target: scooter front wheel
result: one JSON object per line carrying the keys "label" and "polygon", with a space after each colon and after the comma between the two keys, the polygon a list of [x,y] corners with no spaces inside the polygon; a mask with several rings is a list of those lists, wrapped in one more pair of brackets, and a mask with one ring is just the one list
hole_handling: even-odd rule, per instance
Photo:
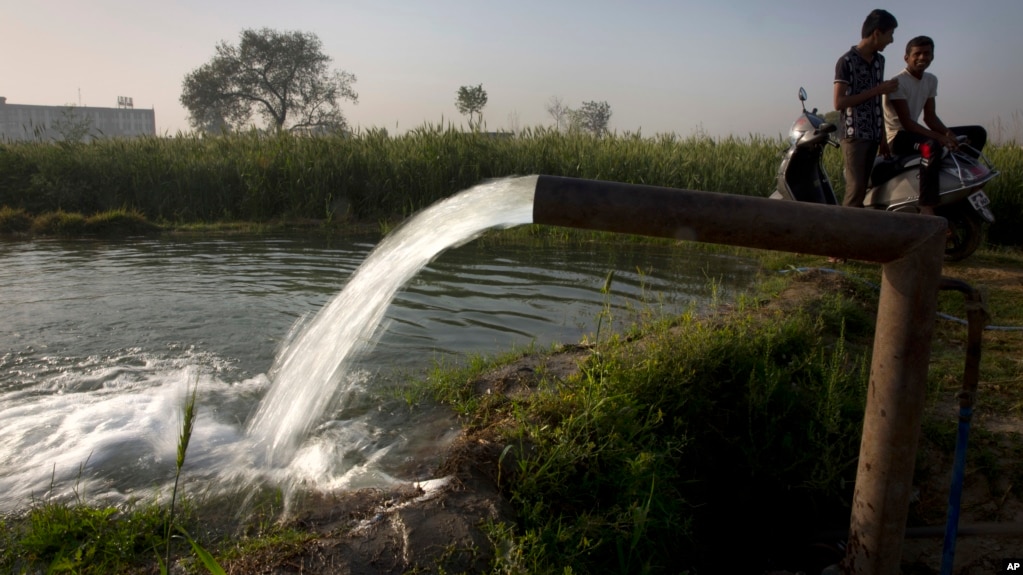
{"label": "scooter front wheel", "polygon": [[945,254],[945,261],[960,261],[972,255],[979,247],[982,241],[982,223],[978,216],[969,211],[961,209],[957,209],[938,214],[947,219],[949,226],[949,234],[946,245]]}

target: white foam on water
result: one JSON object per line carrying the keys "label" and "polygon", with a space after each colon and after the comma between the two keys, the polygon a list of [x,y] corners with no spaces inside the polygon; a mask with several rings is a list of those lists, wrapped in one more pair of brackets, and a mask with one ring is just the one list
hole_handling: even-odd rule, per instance
{"label": "white foam on water", "polygon": [[[197,358],[153,359],[140,354],[137,367],[99,365],[79,373],[67,371],[32,388],[5,395],[0,403],[0,451],[6,458],[0,470],[0,510],[12,510],[41,499],[79,497],[91,501],[120,501],[130,494],[145,495],[159,491],[161,483],[154,476],[172,478],[185,394],[194,386],[201,396],[213,390],[252,393],[267,384],[258,378],[230,386],[200,367]],[[188,457],[200,459],[221,446],[236,444],[243,434],[237,425],[217,420],[200,402],[198,416]]]}

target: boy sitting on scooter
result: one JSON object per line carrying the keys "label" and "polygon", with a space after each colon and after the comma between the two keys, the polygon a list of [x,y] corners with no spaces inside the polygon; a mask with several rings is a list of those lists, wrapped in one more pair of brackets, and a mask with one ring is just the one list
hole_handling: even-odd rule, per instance
{"label": "boy sitting on scooter", "polygon": [[[905,54],[906,68],[893,78],[899,83],[898,89],[884,97],[884,116],[889,144],[892,153],[898,155],[921,154],[918,206],[922,214],[933,215],[939,200],[940,169],[943,149],[959,150],[958,135],[966,136],[968,142],[979,152],[986,142],[986,131],[980,126],[946,127],[937,115],[935,101],[938,82],[936,76],[925,71],[934,59],[934,41],[926,36],[918,36],[908,41]],[[917,123],[922,111],[924,124]]]}

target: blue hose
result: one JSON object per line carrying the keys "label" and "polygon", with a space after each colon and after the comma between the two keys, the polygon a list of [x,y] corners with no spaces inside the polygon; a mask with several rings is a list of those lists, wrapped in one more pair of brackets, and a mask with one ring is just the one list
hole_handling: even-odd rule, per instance
{"label": "blue hose", "polygon": [[961,500],[965,472],[966,454],[970,424],[973,411],[972,407],[960,407],[957,439],[953,467],[953,471],[943,548],[941,575],[951,575],[954,562],[955,549],[958,530]]}
{"label": "blue hose", "polygon": [[952,575],[956,542],[958,533],[962,493],[964,480],[969,429],[972,417],[979,380],[982,333],[990,318],[985,308],[982,293],[957,279],[942,278],[939,289],[952,289],[960,291],[966,296],[966,303],[968,331],[966,361],[963,375],[962,388],[958,396],[960,410],[947,517],[943,549],[941,575]]}

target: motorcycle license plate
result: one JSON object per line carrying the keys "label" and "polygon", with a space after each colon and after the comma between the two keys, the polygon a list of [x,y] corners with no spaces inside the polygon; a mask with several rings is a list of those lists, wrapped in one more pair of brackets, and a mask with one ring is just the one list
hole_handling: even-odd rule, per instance
{"label": "motorcycle license plate", "polygon": [[974,208],[984,219],[990,223],[994,223],[994,218],[993,214],[988,207],[990,204],[990,200],[983,191],[979,191],[970,195],[968,199]]}

